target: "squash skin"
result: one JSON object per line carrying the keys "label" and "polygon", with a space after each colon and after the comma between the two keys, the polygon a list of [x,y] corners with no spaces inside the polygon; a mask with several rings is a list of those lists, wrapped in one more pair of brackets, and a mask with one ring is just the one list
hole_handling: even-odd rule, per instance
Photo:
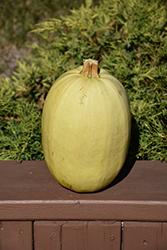
{"label": "squash skin", "polygon": [[123,86],[117,79],[112,76],[104,69],[100,69],[100,78],[89,78],[80,74],[82,66],[65,73],[60,77],[56,81],[50,90],[45,101],[42,116],[42,141],[45,159],[48,167],[51,173],[62,186],[77,192],[92,192],[97,191],[105,187],[113,181],[120,171],[125,161],[127,154],[130,140],[131,118],[128,98],[125,90]]}

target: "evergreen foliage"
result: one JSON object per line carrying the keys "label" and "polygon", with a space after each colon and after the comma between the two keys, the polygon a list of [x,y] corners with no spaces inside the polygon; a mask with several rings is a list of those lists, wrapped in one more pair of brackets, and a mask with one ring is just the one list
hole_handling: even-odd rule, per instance
{"label": "evergreen foliage", "polygon": [[159,0],[127,0],[105,0],[99,5],[93,6],[91,0],[86,0],[85,4],[81,5],[79,9],[72,10],[70,14],[57,19],[53,18],[47,21],[38,24],[33,32],[36,34],[37,42],[32,44],[33,54],[28,58],[26,63],[18,62],[18,68],[13,74],[11,78],[0,79],[1,98],[0,101],[0,158],[5,159],[22,160],[43,159],[43,155],[41,143],[41,131],[40,127],[42,107],[46,96],[50,88],[55,81],[61,74],[70,69],[82,64],[83,58],[91,58],[100,61],[100,66],[106,69],[115,77],[120,80],[125,87],[129,96],[132,118],[132,136],[129,154],[130,156],[135,155],[138,159],[153,160],[167,160],[167,43],[167,6],[165,1]]}

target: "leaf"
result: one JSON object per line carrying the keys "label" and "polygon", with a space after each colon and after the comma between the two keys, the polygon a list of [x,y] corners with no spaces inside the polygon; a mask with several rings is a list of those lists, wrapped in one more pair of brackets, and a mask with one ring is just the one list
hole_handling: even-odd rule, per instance
{"label": "leaf", "polygon": [[86,8],[88,8],[89,9],[92,5],[92,0],[85,0]]}

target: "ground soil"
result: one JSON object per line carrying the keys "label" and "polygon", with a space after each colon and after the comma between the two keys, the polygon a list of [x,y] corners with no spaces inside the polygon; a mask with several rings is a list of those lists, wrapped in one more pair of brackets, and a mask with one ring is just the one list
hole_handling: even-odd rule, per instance
{"label": "ground soil", "polygon": [[9,77],[11,76],[13,71],[16,70],[17,66],[17,61],[24,61],[25,56],[29,55],[31,52],[32,51],[25,46],[21,48],[17,48],[14,44],[8,43],[2,48],[1,47],[0,54],[0,78],[3,77]]}

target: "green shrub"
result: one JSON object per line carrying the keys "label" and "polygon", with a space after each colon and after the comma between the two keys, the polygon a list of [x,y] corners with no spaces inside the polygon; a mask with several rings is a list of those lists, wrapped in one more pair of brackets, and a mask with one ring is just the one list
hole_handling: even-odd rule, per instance
{"label": "green shrub", "polygon": [[152,1],[144,0],[105,0],[98,6],[94,6],[90,0],[87,0],[85,5],[83,5],[77,10],[72,10],[70,14],[58,19],[54,19],[38,24],[33,32],[35,33],[38,39],[37,42],[31,45],[33,52],[27,63],[18,62],[18,69],[13,74],[12,78],[1,79],[0,83],[2,96],[1,103],[3,108],[0,110],[1,136],[0,148],[2,153],[0,155],[2,159],[43,159],[41,140],[40,122],[42,106],[45,98],[50,88],[55,81],[63,72],[82,64],[83,58],[91,58],[100,61],[100,66],[106,69],[114,76],[120,80],[125,87],[129,96],[132,118],[132,135],[129,156],[135,155],[138,159],[153,160],[167,160],[167,63],[167,37],[166,33],[167,29],[166,3],[159,0]]}

